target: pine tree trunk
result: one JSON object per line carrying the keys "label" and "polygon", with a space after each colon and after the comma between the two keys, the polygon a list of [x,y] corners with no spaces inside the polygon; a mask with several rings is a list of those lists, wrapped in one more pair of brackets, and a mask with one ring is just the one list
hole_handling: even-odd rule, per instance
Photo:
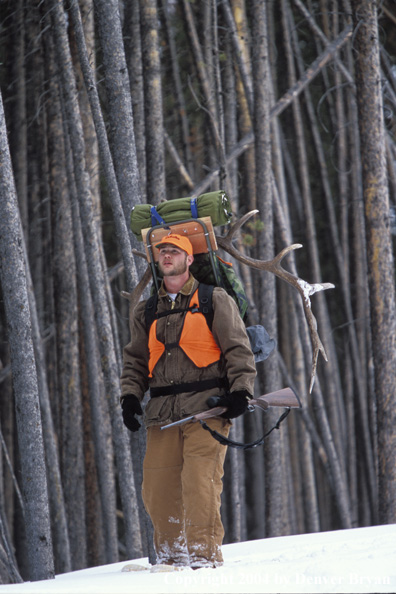
{"label": "pine tree trunk", "polygon": [[355,28],[355,58],[357,101],[358,105],[360,140],[365,211],[372,333],[378,418],[379,494],[379,522],[390,523],[396,522],[396,500],[394,496],[396,488],[396,469],[394,463],[396,448],[396,435],[394,430],[396,419],[396,316],[394,264],[391,237],[389,230],[389,197],[387,181],[382,95],[378,40],[377,3],[373,0],[353,0],[352,4]]}
{"label": "pine tree trunk", "polygon": [[20,210],[23,229],[26,238],[28,226],[28,207],[27,184],[27,130],[26,101],[26,70],[25,57],[26,45],[25,38],[26,34],[24,16],[24,0],[17,0],[14,4],[14,11],[10,18],[13,22],[12,32],[13,36],[13,46],[12,50],[11,71],[12,82],[15,87],[15,99],[12,103],[13,116],[10,122],[10,149],[13,156],[13,166],[18,202]]}
{"label": "pine tree trunk", "polygon": [[123,29],[126,59],[129,75],[133,114],[134,131],[136,146],[136,154],[137,158],[142,199],[143,203],[147,202],[147,164],[146,153],[144,88],[142,55],[140,17],[140,0],[132,0],[124,5],[124,24]]}
{"label": "pine tree trunk", "polygon": [[9,152],[2,99],[0,96],[0,166],[2,173],[0,177],[0,233],[1,281],[8,326],[14,389],[16,402],[16,418],[22,470],[22,483],[25,506],[25,522],[28,547],[29,580],[35,580],[54,578],[54,569],[44,449],[39,402],[38,387],[31,329],[31,325],[22,240],[22,229],[18,208]]}
{"label": "pine tree trunk", "polygon": [[158,30],[157,0],[140,0],[140,11],[144,89],[145,123],[147,174],[147,201],[152,204],[157,204],[166,199],[165,166],[164,157],[164,138],[163,117],[161,72]]}
{"label": "pine tree trunk", "polygon": [[133,205],[141,202],[140,185],[134,135],[133,118],[128,71],[126,63],[123,43],[118,0],[94,0],[95,16],[103,57],[103,64],[108,106],[108,115],[111,135],[110,142],[120,195],[126,221],[129,221],[130,212]]}
{"label": "pine tree trunk", "polygon": [[[251,5],[253,53],[252,59],[255,65],[253,76],[254,102],[254,118],[253,125],[255,140],[256,180],[257,205],[261,216],[265,221],[265,234],[261,237],[258,249],[260,258],[265,260],[274,257],[273,202],[271,160],[270,114],[270,95],[267,91],[271,84],[269,67],[267,6],[263,0],[255,0]],[[282,457],[282,441],[269,438],[265,446],[266,498],[267,506],[266,513],[267,535],[271,536],[282,533],[281,527],[283,502],[282,497],[282,476],[279,470]],[[277,311],[275,297],[275,277],[266,275],[259,278],[260,321],[265,326],[271,337],[277,340]],[[262,370],[260,385],[264,393],[278,388],[280,379],[276,362],[273,358]],[[272,411],[265,418],[265,427],[267,432],[276,422],[276,413]]]}

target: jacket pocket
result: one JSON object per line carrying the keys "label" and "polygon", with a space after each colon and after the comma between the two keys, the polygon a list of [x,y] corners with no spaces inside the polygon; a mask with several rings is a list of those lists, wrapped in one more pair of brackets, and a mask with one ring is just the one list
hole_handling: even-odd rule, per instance
{"label": "jacket pocket", "polygon": [[171,421],[171,399],[167,396],[162,396],[154,398],[151,398],[148,402],[145,409],[145,421],[149,424],[154,422],[159,423],[163,423]]}
{"label": "jacket pocket", "polygon": [[[209,391],[207,392],[196,393],[195,395],[181,395],[179,402],[180,416],[181,418],[193,415],[208,409],[206,401],[211,394]],[[215,391],[217,395],[218,392]]]}

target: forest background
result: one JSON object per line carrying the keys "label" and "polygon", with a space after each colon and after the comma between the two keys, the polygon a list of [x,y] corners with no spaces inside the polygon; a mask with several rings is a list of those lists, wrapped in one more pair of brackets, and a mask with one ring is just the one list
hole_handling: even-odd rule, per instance
{"label": "forest background", "polygon": [[[121,292],[132,292],[148,266],[136,252],[143,249],[128,227],[132,206],[224,189],[232,200],[234,222],[250,210],[258,210],[235,238],[239,251],[258,260],[270,260],[286,246],[303,245],[286,256],[283,267],[309,283],[332,282],[336,288],[312,295],[312,307],[322,345],[312,392],[310,387],[313,347],[301,297],[295,289],[272,274],[233,263],[245,286],[250,300],[250,323],[263,323],[278,345],[267,361],[258,364],[257,395],[290,385],[303,403],[260,448],[246,451],[228,449],[222,509],[227,542],[396,522],[396,375],[394,254],[396,227],[396,8],[393,0],[123,0],[1,0],[0,5],[0,258],[1,264],[0,369],[0,574],[2,583],[51,578],[58,573],[152,554],[150,525],[139,495],[145,431],[130,435],[122,423],[118,398],[123,346],[129,341],[128,302]],[[280,413],[254,413],[236,421],[231,432],[239,440],[253,440],[274,425]],[[216,228],[221,237],[228,229]]]}

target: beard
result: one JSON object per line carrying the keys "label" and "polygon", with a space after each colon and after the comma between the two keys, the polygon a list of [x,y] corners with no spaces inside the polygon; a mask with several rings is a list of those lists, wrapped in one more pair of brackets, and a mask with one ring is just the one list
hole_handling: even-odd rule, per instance
{"label": "beard", "polygon": [[187,262],[187,254],[186,254],[184,259],[182,262],[178,262],[177,264],[172,263],[172,266],[163,268],[162,263],[158,262],[158,267],[163,277],[168,276],[178,276],[183,274],[187,271],[188,267]]}

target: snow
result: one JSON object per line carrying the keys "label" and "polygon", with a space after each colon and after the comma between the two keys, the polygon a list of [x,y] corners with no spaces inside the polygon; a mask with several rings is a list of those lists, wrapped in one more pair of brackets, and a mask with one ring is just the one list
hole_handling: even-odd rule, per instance
{"label": "snow", "polygon": [[194,571],[188,568],[175,572],[151,573],[147,559],[134,560],[133,564],[143,565],[147,570],[122,572],[122,568],[129,563],[124,562],[72,572],[56,576],[55,580],[28,582],[22,584],[0,585],[0,594],[111,594],[214,593],[218,594],[249,593],[371,593],[396,593],[396,524],[273,538],[223,545],[224,565],[216,569],[205,568]]}
{"label": "snow", "polygon": [[333,288],[335,288],[335,285],[331,283],[317,283],[311,284],[299,278],[298,277],[297,282],[303,292],[304,298],[310,308],[311,307],[310,296],[317,292]]}

